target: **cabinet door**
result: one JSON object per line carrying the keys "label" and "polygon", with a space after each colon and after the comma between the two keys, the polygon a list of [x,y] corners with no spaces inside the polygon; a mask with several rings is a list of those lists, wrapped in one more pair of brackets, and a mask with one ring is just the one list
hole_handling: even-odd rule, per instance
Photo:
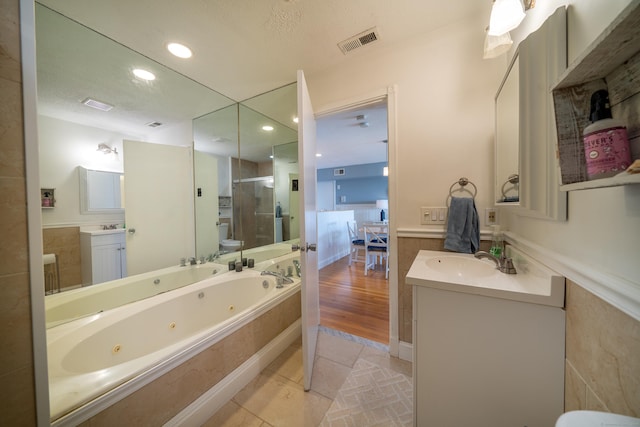
{"label": "cabinet door", "polygon": [[95,246],[92,248],[93,284],[100,283],[121,278],[122,277],[122,254],[123,248],[120,243],[113,243],[111,244]]}

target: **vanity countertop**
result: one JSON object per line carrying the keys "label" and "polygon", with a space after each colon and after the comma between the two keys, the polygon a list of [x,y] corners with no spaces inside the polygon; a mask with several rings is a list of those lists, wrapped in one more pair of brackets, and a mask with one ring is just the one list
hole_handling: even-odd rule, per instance
{"label": "vanity countertop", "polygon": [[[513,275],[502,273],[494,268],[495,264],[490,260],[486,259],[478,260],[471,254],[465,254],[450,252],[421,250],[416,257],[406,277],[406,282],[411,285],[422,286],[455,292],[459,292],[536,304],[558,307],[564,307],[565,287],[565,278],[561,276],[509,245],[506,254],[512,258],[518,273]],[[460,267],[454,268],[457,260]]]}
{"label": "vanity countertop", "polygon": [[123,228],[118,228],[116,229],[105,229],[107,230],[99,229],[81,229],[80,232],[83,233],[94,235],[95,235],[118,234],[123,233],[127,230]]}

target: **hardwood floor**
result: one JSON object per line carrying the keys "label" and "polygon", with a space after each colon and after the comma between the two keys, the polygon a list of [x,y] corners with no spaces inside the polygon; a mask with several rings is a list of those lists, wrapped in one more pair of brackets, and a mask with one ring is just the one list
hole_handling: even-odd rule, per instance
{"label": "hardwood floor", "polygon": [[384,267],[378,265],[374,271],[369,271],[367,276],[364,275],[364,268],[362,263],[354,263],[348,267],[348,256],[327,266],[319,271],[320,311],[320,323],[324,326],[388,345],[389,341],[389,282],[385,277]]}

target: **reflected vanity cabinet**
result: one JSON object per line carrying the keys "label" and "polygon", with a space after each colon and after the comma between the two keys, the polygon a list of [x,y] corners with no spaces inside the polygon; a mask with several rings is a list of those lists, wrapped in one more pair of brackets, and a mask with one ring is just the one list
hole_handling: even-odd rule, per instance
{"label": "reflected vanity cabinet", "polygon": [[591,95],[597,90],[606,89],[609,94],[611,108],[613,117],[625,121],[633,160],[640,158],[640,120],[636,112],[640,109],[640,21],[640,2],[632,2],[568,68],[552,89],[555,111],[555,116],[561,174],[560,190],[565,191],[632,184],[640,184],[640,173],[635,175],[623,173],[614,177],[592,180],[587,179],[583,140],[583,130],[591,123],[589,119]]}
{"label": "reflected vanity cabinet", "polygon": [[126,245],[124,229],[114,229],[116,230],[92,231],[82,231],[80,234],[80,239],[82,266],[82,283],[85,285],[96,284],[125,277],[127,276],[126,265]]}

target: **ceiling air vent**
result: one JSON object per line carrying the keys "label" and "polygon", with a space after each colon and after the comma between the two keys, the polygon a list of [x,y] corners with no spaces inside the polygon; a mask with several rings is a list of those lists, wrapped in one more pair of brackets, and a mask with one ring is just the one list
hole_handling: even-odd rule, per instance
{"label": "ceiling air vent", "polygon": [[147,126],[155,128],[156,127],[162,126],[162,123],[157,121],[153,121],[145,124],[147,125]]}
{"label": "ceiling air vent", "polygon": [[339,169],[334,169],[334,176],[340,176],[345,175],[345,169],[343,168],[337,168]]}
{"label": "ceiling air vent", "polygon": [[356,49],[379,40],[379,35],[377,31],[374,27],[350,38],[339,43],[338,42],[338,46],[344,54],[346,54]]}

